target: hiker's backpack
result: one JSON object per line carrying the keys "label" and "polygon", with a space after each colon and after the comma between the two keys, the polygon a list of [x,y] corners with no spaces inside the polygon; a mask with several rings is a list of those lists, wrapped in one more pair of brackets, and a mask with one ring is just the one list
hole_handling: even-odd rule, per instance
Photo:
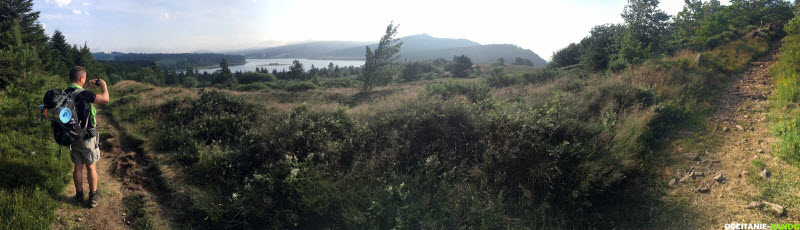
{"label": "hiker's backpack", "polygon": [[46,92],[43,101],[43,116],[52,122],[53,132],[54,138],[59,145],[68,146],[84,139],[87,133],[89,115],[86,116],[86,120],[79,121],[77,111],[88,111],[89,107],[88,103],[78,103],[77,98],[79,94],[85,90],[81,89],[76,89],[68,94],[67,90],[55,89]]}

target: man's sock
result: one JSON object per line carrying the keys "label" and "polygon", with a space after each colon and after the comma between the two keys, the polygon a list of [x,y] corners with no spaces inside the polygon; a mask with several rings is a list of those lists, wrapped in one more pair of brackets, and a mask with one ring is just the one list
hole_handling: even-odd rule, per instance
{"label": "man's sock", "polygon": [[98,191],[90,191],[89,193],[90,197],[94,197],[97,192]]}

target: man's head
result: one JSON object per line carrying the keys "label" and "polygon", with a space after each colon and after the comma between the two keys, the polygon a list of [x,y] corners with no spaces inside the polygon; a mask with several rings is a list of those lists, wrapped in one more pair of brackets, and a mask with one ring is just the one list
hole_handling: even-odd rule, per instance
{"label": "man's head", "polygon": [[70,74],[70,81],[79,85],[83,85],[85,83],[86,77],[86,71],[83,67],[79,66],[75,66],[71,69]]}

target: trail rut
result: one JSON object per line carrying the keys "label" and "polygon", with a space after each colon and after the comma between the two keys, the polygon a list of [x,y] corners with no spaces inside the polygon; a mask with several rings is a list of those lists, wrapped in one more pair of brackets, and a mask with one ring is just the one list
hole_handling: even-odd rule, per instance
{"label": "trail rut", "polygon": [[[768,54],[751,63],[746,70],[732,79],[730,83],[717,97],[713,106],[716,108],[710,119],[710,126],[706,131],[681,133],[686,136],[673,143],[669,150],[671,157],[676,163],[664,170],[665,180],[670,188],[664,198],[668,202],[684,202],[689,210],[683,214],[684,221],[694,222],[689,225],[704,229],[721,229],[728,223],[797,223],[800,217],[800,211],[785,205],[787,198],[796,196],[782,194],[793,192],[771,188],[779,184],[797,179],[800,171],[774,155],[777,139],[770,133],[769,95],[774,89],[773,81],[768,69],[777,62],[778,50],[774,44]],[[784,208],[782,214],[771,206],[749,207],[754,202],[760,203],[764,201],[780,205]],[[772,172],[771,178],[767,179],[761,177],[762,167]],[[786,188],[794,187],[796,192],[797,185]]]}
{"label": "trail rut", "polygon": [[[156,210],[147,212],[150,227],[160,228],[168,225],[166,219],[157,204],[153,203],[156,197],[144,188],[142,181],[143,170],[137,163],[137,153],[129,147],[124,145],[120,139],[121,135],[117,127],[99,110],[97,118],[101,135],[101,154],[100,159],[97,163],[98,183],[98,190],[101,195],[101,202],[96,208],[89,208],[85,205],[76,205],[71,199],[75,193],[75,189],[71,179],[61,198],[62,202],[61,206],[56,212],[57,220],[53,227],[55,229],[136,229],[139,225],[135,225],[136,217],[130,215],[133,210],[128,210],[125,201],[125,197],[140,195],[145,196],[143,209]],[[84,178],[84,190],[88,192],[88,181]]]}

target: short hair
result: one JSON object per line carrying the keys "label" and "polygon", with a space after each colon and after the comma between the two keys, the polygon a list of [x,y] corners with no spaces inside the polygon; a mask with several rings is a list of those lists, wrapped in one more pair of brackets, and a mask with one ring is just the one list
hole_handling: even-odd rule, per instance
{"label": "short hair", "polygon": [[79,74],[80,72],[86,73],[86,71],[83,67],[79,66],[74,66],[71,70],[69,75],[70,79],[70,81],[74,82],[78,80]]}

